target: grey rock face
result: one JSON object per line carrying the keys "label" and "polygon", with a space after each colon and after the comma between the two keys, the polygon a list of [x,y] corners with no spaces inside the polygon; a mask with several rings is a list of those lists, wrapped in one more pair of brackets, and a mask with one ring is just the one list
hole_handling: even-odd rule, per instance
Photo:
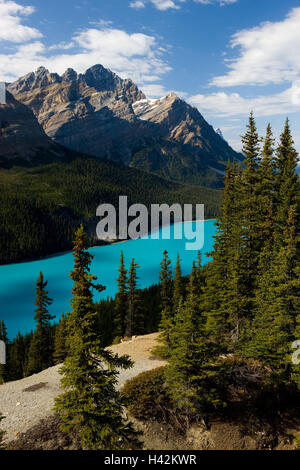
{"label": "grey rock face", "polygon": [[61,151],[58,147],[45,133],[35,117],[32,111],[27,107],[15,100],[11,93],[6,92],[6,105],[0,105],[0,163],[4,163],[16,159],[30,161],[35,158],[38,158],[46,153],[50,155],[53,154],[60,155]]}
{"label": "grey rock face", "polygon": [[[41,67],[35,72],[26,75],[10,85],[9,89],[16,99],[31,108],[47,135],[56,142],[74,150],[98,157],[107,158],[156,173],[175,180],[198,183],[212,167],[223,171],[228,160],[239,157],[205,120],[198,110],[180,99],[173,93],[159,100],[148,100],[132,81],[122,79],[101,65],[95,65],[82,74],[78,74],[72,69],[68,69],[61,77]],[[212,179],[221,180],[216,171]]]}

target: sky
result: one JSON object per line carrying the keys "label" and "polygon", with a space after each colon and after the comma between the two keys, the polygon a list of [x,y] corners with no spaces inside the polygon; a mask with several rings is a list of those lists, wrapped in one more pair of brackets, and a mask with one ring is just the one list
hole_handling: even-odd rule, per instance
{"label": "sky", "polygon": [[0,0],[0,80],[9,82],[43,65],[51,71],[61,74],[70,66],[80,73],[98,62],[124,78],[131,78],[149,98],[159,98],[173,91],[192,105],[196,106],[210,124],[222,130],[224,136],[235,149],[241,150],[240,137],[244,132],[249,112],[254,110],[260,135],[264,134],[267,123],[271,122],[276,138],[280,135],[287,115],[290,120],[296,147],[300,152],[300,0],[50,0]]}

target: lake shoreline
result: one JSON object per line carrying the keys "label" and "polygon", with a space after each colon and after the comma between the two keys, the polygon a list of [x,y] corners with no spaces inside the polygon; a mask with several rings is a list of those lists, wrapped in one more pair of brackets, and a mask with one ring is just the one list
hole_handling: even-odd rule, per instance
{"label": "lake shoreline", "polygon": [[[0,264],[0,268],[2,266],[21,265],[25,263],[34,262],[50,259],[54,257],[63,256],[72,253],[72,250],[67,250],[65,251],[57,252],[44,256],[32,258],[27,258],[21,261],[2,264]],[[104,239],[102,244],[93,245],[88,247],[88,249],[98,248],[99,247],[115,245],[128,242],[135,241],[131,239],[126,240],[104,241]],[[196,222],[205,221],[218,220],[215,218],[208,218],[206,219],[199,219],[189,220],[181,222],[176,222],[178,223],[189,222]],[[153,232],[148,232],[148,236],[149,235]],[[170,224],[170,226],[176,225],[174,224]]]}

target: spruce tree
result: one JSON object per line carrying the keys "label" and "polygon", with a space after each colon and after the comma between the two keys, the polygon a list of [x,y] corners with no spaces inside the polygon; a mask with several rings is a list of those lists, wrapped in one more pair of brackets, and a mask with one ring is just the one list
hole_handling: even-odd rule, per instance
{"label": "spruce tree", "polygon": [[136,264],[133,258],[130,265],[128,281],[128,304],[127,315],[125,321],[125,337],[132,337],[133,335],[142,334],[144,330],[144,320],[141,303],[140,292],[137,286],[138,279],[137,276],[137,268],[140,267]]}
{"label": "spruce tree", "polygon": [[213,260],[206,268],[206,287],[203,299],[208,318],[206,327],[208,332],[218,342],[223,345],[225,351],[232,348],[232,344],[240,339],[242,322],[247,313],[247,287],[244,272],[247,261],[245,257],[244,227],[242,217],[243,208],[241,206],[242,176],[235,163],[231,168],[229,164],[226,172],[224,193],[221,207],[222,215],[217,221],[214,250],[211,254]]}
{"label": "spruce tree", "polygon": [[180,300],[184,298],[184,287],[181,268],[180,261],[179,253],[177,253],[177,258],[174,277],[174,281],[173,300],[173,312],[176,313],[180,302]]}
{"label": "spruce tree", "polygon": [[281,380],[288,380],[291,369],[290,363],[291,345],[295,338],[295,334],[300,306],[299,293],[300,284],[299,271],[299,262],[297,254],[296,214],[294,208],[291,206],[288,219],[286,222],[287,227],[285,240],[283,245],[279,252],[274,252],[274,257],[269,268],[265,271],[261,277],[259,286],[256,296],[256,303],[257,315],[255,316],[253,328],[254,336],[249,346],[250,356],[257,358],[268,364]]}
{"label": "spruce tree", "polygon": [[161,270],[159,275],[159,279],[161,295],[161,309],[162,307],[160,324],[159,326],[160,334],[157,340],[160,344],[154,348],[153,353],[158,355],[162,357],[168,357],[170,352],[171,346],[171,342],[172,330],[174,322],[174,314],[172,302],[173,298],[172,273],[171,264],[171,260],[169,259],[167,250],[165,250],[163,254],[163,259],[161,263]]}
{"label": "spruce tree", "polygon": [[82,225],[76,233],[73,253],[74,259],[74,269],[70,275],[73,282],[73,297],[71,301],[71,310],[68,316],[68,336],[67,340],[68,356],[60,370],[63,375],[61,383],[66,392],[57,398],[55,408],[59,412],[62,422],[61,430],[72,435],[77,434],[81,440],[83,449],[94,450],[112,450],[131,449],[138,445],[136,434],[131,424],[124,421],[123,414],[125,402],[121,395],[116,389],[118,373],[117,368],[127,369],[133,365],[127,356],[119,357],[103,347],[96,328],[96,313],[93,301],[93,289],[101,292],[104,288],[96,282],[98,278],[90,273],[90,268],[92,256],[87,250],[87,238]]}
{"label": "spruce tree", "polygon": [[270,124],[268,124],[263,149],[262,156],[258,170],[258,180],[256,190],[258,197],[258,201],[259,211],[258,215],[259,235],[259,253],[257,278],[259,281],[259,277],[269,266],[273,251],[274,237],[275,191],[275,171],[274,148],[274,142],[275,142]]}
{"label": "spruce tree", "polygon": [[275,162],[276,166],[276,177],[275,181],[276,199],[276,243],[279,247],[284,236],[284,229],[289,212],[291,206],[297,207],[296,222],[297,229],[299,232],[299,197],[300,185],[298,175],[296,174],[296,170],[298,159],[298,155],[294,147],[294,143],[292,138],[288,119],[287,118],[283,132],[280,137],[280,142],[276,152],[276,158]]}
{"label": "spruce tree", "polygon": [[28,356],[28,360],[26,372],[26,375],[31,375],[39,372],[53,365],[52,357],[53,353],[51,325],[51,321],[56,317],[49,314],[48,307],[53,303],[52,299],[48,296],[48,292],[46,289],[48,283],[44,279],[42,272],[41,272],[36,285],[36,300],[35,304],[37,307],[35,311],[36,313],[34,319],[36,323],[36,329],[31,341]]}
{"label": "spruce tree", "polygon": [[59,364],[63,362],[67,356],[67,347],[66,343],[67,331],[67,319],[66,317],[63,313],[62,316],[55,330],[54,347],[53,360],[55,364]]}
{"label": "spruce tree", "polygon": [[264,141],[262,155],[258,169],[258,179],[256,187],[256,191],[258,198],[259,211],[258,215],[260,223],[260,226],[261,248],[265,240],[265,224],[270,215],[273,211],[274,201],[275,181],[275,170],[274,147],[274,142],[275,142],[270,124],[268,124]]}
{"label": "spruce tree", "polygon": [[114,337],[122,338],[125,333],[125,320],[127,316],[128,308],[128,287],[127,272],[125,268],[123,251],[121,251],[119,272],[119,276],[117,281],[118,285],[118,291],[115,298],[114,313]]}
{"label": "spruce tree", "polygon": [[260,235],[259,228],[260,210],[258,192],[257,194],[259,176],[258,172],[259,156],[260,151],[259,140],[255,120],[251,111],[246,134],[242,137],[243,147],[243,153],[245,157],[245,168],[242,174],[242,190],[240,196],[242,203],[243,210],[240,212],[239,216],[242,220],[244,231],[242,236],[245,241],[245,249],[243,255],[247,263],[244,272],[245,280],[248,293],[247,318],[247,324],[246,329],[249,325],[253,312],[252,307],[254,283],[257,268],[259,251],[259,239]]}
{"label": "spruce tree", "polygon": [[206,316],[202,309],[201,294],[198,289],[197,270],[193,269],[189,279],[188,293],[186,301],[181,300],[175,317],[175,321],[172,330],[172,338],[170,352],[168,360],[168,365],[165,373],[167,389],[174,404],[178,411],[188,418],[199,412],[203,406],[210,404],[217,406],[221,402],[213,384],[217,374],[211,362],[215,361],[218,353],[218,345],[214,342],[210,341],[206,333]]}
{"label": "spruce tree", "polygon": [[161,270],[159,276],[159,281],[161,289],[162,307],[163,310],[168,310],[170,313],[172,309],[172,276],[171,261],[169,258],[167,250],[165,250],[163,254],[163,259],[161,263]]}

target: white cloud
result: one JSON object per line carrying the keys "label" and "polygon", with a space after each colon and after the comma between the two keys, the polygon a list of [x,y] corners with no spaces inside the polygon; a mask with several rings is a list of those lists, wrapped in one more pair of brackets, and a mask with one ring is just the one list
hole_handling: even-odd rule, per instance
{"label": "white cloud", "polygon": [[[185,3],[189,0],[135,0],[137,1],[132,1],[129,5],[131,8],[140,9],[144,8],[147,3],[151,3],[159,10],[163,11],[171,9],[180,9],[180,3]],[[192,0],[196,3],[199,3],[204,5],[213,4],[217,4],[221,6],[232,4],[237,2],[239,0]]]}
{"label": "white cloud", "polygon": [[157,99],[162,97],[166,95],[171,91],[167,90],[163,85],[159,84],[152,83],[150,84],[145,84],[141,86],[141,89],[146,96],[151,99]]}
{"label": "white cloud", "polygon": [[226,64],[230,70],[226,75],[215,77],[210,84],[225,87],[249,84],[252,85],[263,85],[273,83],[277,84],[285,82],[291,82],[300,78],[300,65],[299,54],[300,32],[300,6],[290,11],[284,20],[279,22],[269,22],[263,23],[254,28],[242,30],[232,36],[231,43],[232,48],[240,48],[239,56]]}
{"label": "white cloud", "polygon": [[248,115],[252,109],[257,117],[283,114],[296,112],[300,112],[300,82],[295,82],[293,86],[282,92],[268,96],[258,96],[254,98],[244,98],[238,93],[233,93],[217,92],[209,95],[199,94],[189,97],[189,102],[210,115],[219,117]]}
{"label": "white cloud", "polygon": [[197,3],[206,4],[215,4],[217,3],[221,5],[219,6],[224,6],[235,3],[239,0],[193,0]]}
{"label": "white cloud", "polygon": [[30,15],[34,12],[34,8],[30,6],[25,7],[13,1],[7,0],[0,0],[0,41],[7,41],[15,43],[19,43],[42,37],[41,32],[36,29],[22,24],[23,18]]}
{"label": "white cloud", "polygon": [[146,5],[145,6],[145,1],[137,0],[138,1],[134,1],[129,4],[130,7],[133,8],[140,9],[145,7]]}
{"label": "white cloud", "polygon": [[66,50],[70,49],[74,47],[75,43],[71,41],[72,42],[65,43],[67,42],[63,42],[56,44],[55,44],[49,47],[49,51],[54,50]]}
{"label": "white cloud", "polygon": [[[107,28],[102,29],[90,28],[74,35],[70,42],[51,46],[47,49],[43,43],[38,41],[16,46],[12,53],[0,54],[0,80],[11,81],[31,71],[35,70],[42,65],[55,72],[62,73],[70,66],[79,72],[83,72],[92,65],[99,63],[111,69],[123,78],[132,78],[137,84],[155,82],[171,69],[163,57],[164,51],[155,37],[139,33],[129,34],[123,30]],[[55,49],[63,51],[53,56],[48,53]],[[74,47],[74,52],[70,53],[64,52],[70,47]]]}
{"label": "white cloud", "polygon": [[[132,8],[139,9],[144,8],[148,2],[152,3],[158,10],[164,11],[170,9],[179,9],[180,7],[172,0],[139,0],[131,2],[129,6]],[[179,0],[179,2],[182,1],[186,1],[184,0]]]}

